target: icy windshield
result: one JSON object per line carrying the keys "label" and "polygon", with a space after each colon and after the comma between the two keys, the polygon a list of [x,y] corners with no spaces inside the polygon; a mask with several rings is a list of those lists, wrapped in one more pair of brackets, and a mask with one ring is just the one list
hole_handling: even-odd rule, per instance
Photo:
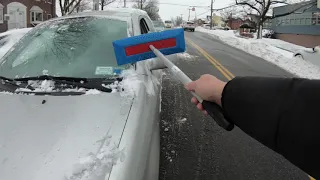
{"label": "icy windshield", "polygon": [[118,20],[94,17],[79,17],[52,21],[38,26],[29,32],[26,37],[22,39],[16,47],[4,57],[3,61],[0,66],[0,76],[11,78],[34,76],[43,75],[44,72],[49,75],[56,76],[79,77],[90,78],[98,78],[106,76],[112,76],[126,67],[118,67],[116,61],[112,43],[115,40],[127,37],[127,22]]}

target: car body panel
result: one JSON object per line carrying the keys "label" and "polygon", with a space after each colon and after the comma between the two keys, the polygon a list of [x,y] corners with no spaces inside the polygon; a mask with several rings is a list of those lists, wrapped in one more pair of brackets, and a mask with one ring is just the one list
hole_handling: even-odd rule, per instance
{"label": "car body panel", "polygon": [[[120,93],[102,93],[97,95],[67,96],[40,96],[9,94],[0,94],[1,102],[6,102],[1,107],[0,111],[1,115],[0,158],[1,161],[0,168],[1,179],[12,180],[32,179],[33,180],[58,180],[63,179],[66,173],[72,174],[72,167],[78,163],[80,158],[85,158],[90,154],[96,155],[103,146],[107,149],[111,149],[114,144],[118,145],[130,110],[131,104],[124,104],[121,100]],[[109,138],[107,145],[106,138]]]}
{"label": "car body panel", "polygon": [[[125,148],[125,152],[131,152],[126,154],[125,160],[121,163],[116,164],[113,168],[111,173],[108,179],[125,180],[129,179],[132,180],[140,180],[144,179],[149,180],[158,180],[160,146],[159,139],[159,124],[160,120],[158,114],[159,114],[160,96],[153,96],[148,93],[148,88],[147,86],[140,89],[137,97],[141,98],[135,98],[133,104],[120,144],[119,149]],[[155,95],[160,93],[160,86],[161,82],[150,84],[153,86]],[[149,77],[145,76],[145,81],[150,82]],[[131,141],[134,136],[135,141]],[[158,74],[160,72],[153,72]]]}
{"label": "car body panel", "polygon": [[[28,179],[33,180],[44,179],[48,180],[73,179],[108,180],[128,179],[132,180],[149,179],[158,179],[160,147],[159,126],[160,98],[162,71],[158,70],[150,71],[151,62],[157,60],[154,58],[134,64],[137,79],[140,83],[133,99],[123,96],[119,93],[102,93],[98,95],[65,96],[61,97],[51,96],[12,95],[6,94],[0,96],[1,101],[12,104],[6,108],[1,109],[2,113],[10,112],[9,109],[26,110],[13,116],[17,119],[15,125],[1,120],[0,123],[9,123],[9,125],[0,125],[0,129],[14,126],[17,130],[10,132],[11,128],[4,134],[0,131],[1,140],[0,145],[4,142],[10,142],[10,150],[20,149],[12,155],[9,151],[2,153],[0,148],[0,161],[7,162],[0,164],[0,179],[13,180]],[[122,20],[128,22],[128,36],[141,34],[139,22],[143,18],[146,22],[151,33],[155,31],[151,21],[146,12],[138,10],[118,9],[114,11],[92,12],[81,13],[56,19],[72,18],[88,16],[96,16]],[[100,164],[101,153],[110,159],[107,164]],[[31,118],[33,124],[21,124],[25,129],[20,128],[20,121]],[[31,105],[34,111],[42,111],[38,114],[28,114],[27,105]],[[29,135],[25,136],[15,133],[19,131],[23,132],[28,131]],[[22,149],[28,144],[33,145],[26,152]],[[38,127],[36,122],[40,122],[44,127]],[[115,148],[122,153],[115,155]],[[64,124],[68,126],[67,130],[63,129]],[[50,118],[40,121],[49,115]],[[41,145],[47,138],[48,142]],[[33,125],[37,131],[33,132]],[[3,169],[9,172],[2,173]],[[9,113],[5,117],[11,117]],[[64,171],[65,177],[61,176]],[[42,148],[46,151],[41,152]]]}

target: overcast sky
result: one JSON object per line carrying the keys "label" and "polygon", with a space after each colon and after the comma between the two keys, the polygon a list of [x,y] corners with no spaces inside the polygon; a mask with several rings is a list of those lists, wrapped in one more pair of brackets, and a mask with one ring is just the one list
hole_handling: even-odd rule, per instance
{"label": "overcast sky", "polygon": [[[205,6],[203,7],[195,7],[195,11],[190,11],[190,19],[194,19],[194,18],[197,13],[197,18],[201,18],[205,17],[210,14],[210,6],[211,0],[159,0],[159,5],[160,11],[159,13],[163,21],[164,20],[170,20],[172,16],[173,17],[180,16],[182,15],[184,20],[188,19],[188,12],[189,7],[187,6]],[[213,3],[213,8],[220,8],[225,7],[229,5],[235,1],[233,0],[215,0],[214,5]],[[112,7],[123,7],[123,0],[119,0],[110,5]],[[131,7],[132,5],[131,3],[127,3],[127,7]],[[179,4],[177,5],[172,5],[174,4]],[[127,1],[131,1],[133,0],[129,0]]]}
{"label": "overcast sky", "polygon": [[[194,19],[196,14],[198,19],[199,18],[204,18],[208,15],[210,15],[210,6],[211,0],[159,0],[159,5],[160,11],[159,13],[163,21],[164,20],[170,20],[172,16],[174,18],[177,16],[181,16],[182,13],[182,15],[184,20],[188,20],[188,16],[189,10],[187,10],[193,6],[202,6],[200,7],[195,7],[195,11],[190,11],[190,19]],[[235,2],[235,0],[214,0],[213,9],[217,9],[220,8],[225,7]],[[117,1],[109,5],[109,7],[123,7],[123,0],[115,0]],[[61,15],[60,10],[60,8],[57,0],[56,8],[57,10],[57,15],[59,16]],[[134,0],[127,0],[127,7],[132,7],[132,3],[130,3]],[[93,0],[88,0],[91,1]]]}

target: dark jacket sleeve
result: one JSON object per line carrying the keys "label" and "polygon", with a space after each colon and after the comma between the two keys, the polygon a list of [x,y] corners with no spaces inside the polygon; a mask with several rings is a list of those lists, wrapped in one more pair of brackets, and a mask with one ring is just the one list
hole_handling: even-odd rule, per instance
{"label": "dark jacket sleeve", "polygon": [[246,133],[260,142],[282,155],[291,162],[316,179],[320,179],[320,81],[318,80],[279,78],[251,77],[237,77],[227,83],[222,95],[222,106],[225,112],[227,119],[233,122]]}

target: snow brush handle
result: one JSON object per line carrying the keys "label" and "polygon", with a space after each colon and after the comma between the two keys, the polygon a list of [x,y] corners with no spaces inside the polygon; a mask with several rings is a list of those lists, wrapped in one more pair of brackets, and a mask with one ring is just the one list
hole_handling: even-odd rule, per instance
{"label": "snow brush handle", "polygon": [[234,124],[226,120],[223,114],[223,111],[221,107],[217,104],[213,102],[209,101],[203,100],[201,104],[202,104],[203,107],[211,117],[215,120],[217,124],[223,128],[228,131],[230,131],[234,128]]}
{"label": "snow brush handle", "polygon": [[[193,96],[197,98],[198,101],[202,104],[204,108],[211,117],[215,120],[217,124],[223,128],[228,131],[230,131],[234,128],[234,124],[226,120],[223,114],[223,110],[220,106],[213,102],[203,100],[199,95],[192,91],[190,91]],[[168,59],[157,49],[152,45],[150,45],[150,48],[160,60],[162,60],[174,77],[179,80],[179,81],[185,85],[193,81],[174,64]]]}

